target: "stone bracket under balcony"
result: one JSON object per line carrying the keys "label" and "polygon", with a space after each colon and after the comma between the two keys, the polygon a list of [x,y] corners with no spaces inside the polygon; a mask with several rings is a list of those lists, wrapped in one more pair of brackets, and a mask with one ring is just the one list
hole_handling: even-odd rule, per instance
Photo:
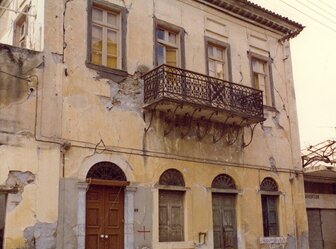
{"label": "stone bracket under balcony", "polygon": [[[168,135],[175,127],[181,127],[181,123],[190,125],[189,130],[193,122],[198,127],[203,127],[203,132],[196,132],[199,139],[209,134],[212,127],[221,127],[222,133],[230,133],[229,130],[234,130],[234,134],[238,134],[237,130],[241,129],[248,126],[252,130],[251,139],[253,136],[253,132],[256,125],[264,120],[262,91],[230,82],[218,79],[205,75],[166,65],[162,65],[143,75],[144,83],[144,111],[150,114],[149,128],[155,112],[165,113],[165,120],[171,125],[165,130],[164,135]],[[186,132],[182,132],[181,137],[186,136]],[[219,141],[217,136],[213,141]],[[201,130],[201,128],[195,130]]]}

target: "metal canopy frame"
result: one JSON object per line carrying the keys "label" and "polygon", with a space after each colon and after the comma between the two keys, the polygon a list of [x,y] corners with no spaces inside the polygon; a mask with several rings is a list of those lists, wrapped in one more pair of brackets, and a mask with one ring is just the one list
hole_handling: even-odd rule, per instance
{"label": "metal canopy frame", "polygon": [[320,143],[313,146],[313,145],[310,146],[303,150],[302,151],[301,160],[302,158],[302,165],[303,167],[314,166],[323,163],[332,166],[336,166],[336,141],[334,140],[327,140],[325,141]]}

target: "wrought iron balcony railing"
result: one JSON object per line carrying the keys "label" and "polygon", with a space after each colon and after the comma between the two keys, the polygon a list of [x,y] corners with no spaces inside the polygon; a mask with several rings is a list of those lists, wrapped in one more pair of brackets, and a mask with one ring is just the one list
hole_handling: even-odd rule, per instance
{"label": "wrought iron balcony railing", "polygon": [[264,120],[263,107],[263,95],[262,91],[249,87],[222,80],[212,77],[183,69],[166,65],[162,65],[143,75],[144,83],[144,100],[145,104],[144,109],[149,108],[161,101],[166,101],[193,106],[197,108],[204,108],[211,109],[218,112],[224,112],[232,117],[235,116],[248,121],[248,123],[257,123]]}

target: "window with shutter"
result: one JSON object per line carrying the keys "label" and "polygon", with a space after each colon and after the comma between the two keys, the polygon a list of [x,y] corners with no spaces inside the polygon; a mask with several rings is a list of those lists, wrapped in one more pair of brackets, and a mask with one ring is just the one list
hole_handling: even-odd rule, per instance
{"label": "window with shutter", "polygon": [[[184,241],[184,201],[185,191],[160,189],[159,192],[159,241],[161,242]],[[182,174],[177,170],[173,169],[169,169],[162,174],[158,183],[163,186],[184,186],[184,180]]]}
{"label": "window with shutter", "polygon": [[253,86],[254,87],[262,91],[263,91],[263,104],[266,106],[274,106],[273,85],[271,70],[271,59],[257,54],[251,53],[249,53],[250,55],[251,70],[251,74]]}
{"label": "window with shutter", "polygon": [[155,41],[156,45],[155,54],[155,64],[157,65],[166,64],[171,66],[180,67],[184,68],[184,33],[182,28],[176,26],[162,21],[156,20]]}
{"label": "window with shutter", "polygon": [[231,80],[231,76],[230,53],[230,48],[229,44],[220,41],[207,37],[205,39],[206,49],[205,47],[207,62],[207,71],[208,75],[217,78],[224,80]]}

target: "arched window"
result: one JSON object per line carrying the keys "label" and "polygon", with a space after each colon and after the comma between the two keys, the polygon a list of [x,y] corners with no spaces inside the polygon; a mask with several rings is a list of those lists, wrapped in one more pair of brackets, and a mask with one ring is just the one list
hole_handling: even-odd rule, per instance
{"label": "arched window", "polygon": [[278,186],[275,180],[269,177],[265,177],[261,183],[260,188],[262,194],[261,197],[262,204],[263,226],[264,236],[266,237],[270,237],[279,236],[278,207],[278,202],[279,198],[278,193]]}
{"label": "arched window", "polygon": [[125,181],[127,180],[125,175],[123,171],[116,165],[110,162],[104,162],[99,162],[92,166],[87,174],[87,178],[97,179],[106,180]]}
{"label": "arched window", "polygon": [[181,186],[185,186],[185,182],[184,181],[183,176],[178,170],[174,169],[168,169],[160,176],[159,183],[160,185],[164,185]]}
{"label": "arched window", "polygon": [[212,188],[229,189],[236,189],[236,186],[234,181],[233,178],[226,174],[221,174],[217,176],[216,176],[213,181],[211,186]]}
{"label": "arched window", "polygon": [[260,190],[265,191],[278,191],[278,187],[276,181],[269,177],[266,177],[262,182],[260,186]]}
{"label": "arched window", "polygon": [[159,190],[159,242],[178,241],[184,241],[184,199],[185,191],[178,189],[172,189],[171,186],[181,187],[185,186],[184,178],[180,171],[173,169],[169,169],[162,173],[159,179],[159,184],[167,187]]}

